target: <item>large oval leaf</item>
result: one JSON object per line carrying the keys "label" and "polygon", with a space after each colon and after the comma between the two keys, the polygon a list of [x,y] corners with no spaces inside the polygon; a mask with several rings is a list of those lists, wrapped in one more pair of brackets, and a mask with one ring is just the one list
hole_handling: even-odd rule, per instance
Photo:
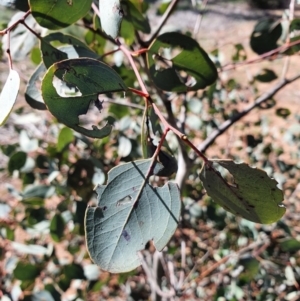
{"label": "large oval leaf", "polygon": [[[145,178],[148,171],[151,165],[152,159],[132,162],[115,167],[108,173],[108,182],[106,186],[99,185],[96,190],[98,197],[98,205],[95,207],[89,207],[86,212],[85,224],[87,244],[88,250],[93,261],[97,264],[104,270],[115,273],[130,271],[140,265],[139,257],[137,253],[144,248],[148,241],[153,240],[155,246],[159,251],[163,249],[177,228],[181,205],[179,190],[176,184],[171,182],[166,183],[163,187],[152,187]],[[162,168],[159,163],[154,170],[156,174]]]}
{"label": "large oval leaf", "polygon": [[177,92],[202,89],[211,84],[217,79],[217,71],[215,66],[207,54],[194,39],[176,32],[162,34],[151,45],[147,54],[147,58],[151,77],[156,86],[163,90]]}
{"label": "large oval leaf", "polygon": [[85,16],[91,8],[92,0],[83,0],[79,1],[73,0],[50,0],[46,1],[34,0],[30,0],[29,3],[31,10],[32,14],[39,24],[44,27],[52,30],[63,28],[68,26],[74,23],[78,20]]}
{"label": "large oval leaf", "polygon": [[[204,164],[200,174],[200,178],[207,193],[212,199],[226,210],[236,215],[240,215],[244,218],[257,223],[267,224],[275,222],[282,217],[286,210],[282,203],[283,199],[283,192],[277,187],[277,183],[274,179],[270,179],[263,170],[252,168],[244,163],[238,164],[230,160],[213,160]],[[232,184],[228,183],[213,166],[213,164],[219,165],[228,170],[233,177],[234,181]]]}
{"label": "large oval leaf", "polygon": [[[49,67],[53,64],[57,62],[61,61],[65,59],[71,59],[81,57],[88,57],[96,59],[99,59],[99,56],[95,53],[85,44],[79,40],[71,36],[63,34],[59,32],[54,32],[41,39],[40,46],[42,55],[43,63],[40,64],[32,75],[30,79],[26,88],[25,98],[28,104],[32,107],[36,109],[43,110],[47,109],[43,101],[42,97],[42,93],[39,88],[41,84],[41,80],[44,75]],[[51,45],[52,42],[58,42],[64,44],[68,44],[59,47],[59,49]]]}
{"label": "large oval leaf", "polygon": [[0,95],[0,125],[3,125],[7,119],[13,107],[16,100],[16,98],[18,94],[20,83],[20,79],[19,75],[16,71],[11,69],[9,75],[3,88]]}
{"label": "large oval leaf", "polygon": [[[98,95],[104,93],[122,91],[126,90],[127,88],[122,80],[114,70],[105,64],[96,60],[88,58],[78,58],[65,60],[54,64],[49,68],[42,82],[42,95],[45,103],[51,113],[61,122],[79,132],[87,136],[95,138],[102,138],[110,134],[111,126],[107,125],[100,130],[94,125],[92,131],[79,126],[79,116],[87,113],[90,103],[98,101]],[[59,95],[56,89],[53,85],[53,81],[55,77],[62,78],[67,85],[75,87],[80,92],[80,96],[63,97]]]}

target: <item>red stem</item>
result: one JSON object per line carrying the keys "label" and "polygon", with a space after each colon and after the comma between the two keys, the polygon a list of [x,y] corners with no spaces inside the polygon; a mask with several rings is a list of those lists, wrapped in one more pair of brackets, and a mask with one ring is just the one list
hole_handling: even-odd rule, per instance
{"label": "red stem", "polygon": [[0,32],[0,36],[2,36],[6,34],[10,31],[20,23],[24,22],[27,17],[28,17],[31,12],[30,10],[26,12],[23,17],[18,20],[10,26],[7,28],[1,31]]}

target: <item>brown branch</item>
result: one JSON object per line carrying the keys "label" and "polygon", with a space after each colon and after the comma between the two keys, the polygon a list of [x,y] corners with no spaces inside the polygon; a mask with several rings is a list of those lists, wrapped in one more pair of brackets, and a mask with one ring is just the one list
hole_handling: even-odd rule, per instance
{"label": "brown branch", "polygon": [[256,99],[255,102],[247,107],[242,111],[238,114],[229,119],[224,122],[215,130],[198,146],[198,150],[203,153],[207,150],[208,147],[214,143],[217,137],[218,137],[226,131],[235,123],[252,111],[254,108],[258,107],[272,97],[285,86],[295,81],[300,78],[300,74],[297,75],[289,79],[284,79],[280,81],[273,87],[268,91]]}
{"label": "brown branch", "polygon": [[209,267],[205,270],[195,279],[193,280],[197,283],[198,283],[204,278],[208,276],[217,269],[223,264],[227,262],[228,260],[234,256],[238,258],[245,253],[248,252],[255,250],[255,248],[260,247],[269,246],[270,242],[267,238],[265,241],[257,241],[252,243],[247,246],[246,246],[235,252],[229,254],[213,264],[213,265]]}

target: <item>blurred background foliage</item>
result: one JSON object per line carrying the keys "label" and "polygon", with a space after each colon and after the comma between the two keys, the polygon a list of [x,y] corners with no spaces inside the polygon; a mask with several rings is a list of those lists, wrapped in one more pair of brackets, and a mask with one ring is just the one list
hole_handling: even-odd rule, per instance
{"label": "blurred background foliage", "polygon": [[[6,125],[0,129],[0,301],[15,300],[217,300],[299,300],[300,267],[299,186],[299,151],[300,129],[299,94],[296,83],[284,88],[280,93],[246,116],[218,138],[205,152],[209,157],[226,158],[247,162],[262,169],[275,178],[283,189],[287,213],[279,222],[267,226],[255,224],[231,215],[206,196],[198,176],[201,166],[200,158],[195,160],[182,191],[183,210],[181,224],[163,253],[158,253],[151,244],[147,247],[143,266],[127,274],[111,274],[101,271],[90,260],[86,250],[83,225],[84,213],[88,205],[95,203],[94,185],[105,183],[107,172],[117,164],[141,158],[140,138],[143,102],[139,96],[121,96],[104,95],[103,111],[91,109],[83,121],[87,124],[98,124],[98,114],[115,126],[112,135],[101,140],[89,139],[56,122],[47,111],[34,111],[24,99],[27,82],[40,60],[37,41],[30,44],[24,33],[18,33],[17,53],[22,49],[24,55],[15,66],[22,77],[22,90],[17,104]],[[186,94],[166,93],[157,90],[148,82],[150,92],[159,103],[163,97],[169,99],[171,109],[195,144],[199,144],[228,119],[238,113],[265,91],[288,69],[288,75],[296,75],[300,61],[297,56],[282,54],[259,62],[238,67],[233,64],[257,56],[282,45],[286,37],[286,11],[280,9],[289,7],[289,1],[251,1],[251,5],[246,1],[209,1],[205,7],[205,1],[181,1],[164,30],[178,30],[197,39],[220,69],[218,81],[207,89]],[[88,27],[92,25],[94,15],[90,13],[80,22],[63,31],[85,41],[98,55],[114,47]],[[168,6],[169,1],[131,1],[142,12],[147,14],[152,29]],[[135,76],[121,54],[117,53],[109,61],[129,86],[135,86]],[[121,36],[135,50],[139,45],[133,30],[136,26],[129,17],[122,23]],[[0,8],[0,28],[4,29],[16,10]],[[2,50],[0,66],[0,80],[5,81],[7,70],[7,62]],[[169,149],[176,155],[179,146],[171,134],[168,138]],[[262,43],[254,33],[264,33],[266,28],[268,43]],[[140,24],[143,37],[147,37],[147,23],[144,18],[145,23]],[[277,9],[261,11],[255,7]],[[290,54],[298,53],[298,49],[293,49]],[[157,280],[159,289],[152,283]]]}

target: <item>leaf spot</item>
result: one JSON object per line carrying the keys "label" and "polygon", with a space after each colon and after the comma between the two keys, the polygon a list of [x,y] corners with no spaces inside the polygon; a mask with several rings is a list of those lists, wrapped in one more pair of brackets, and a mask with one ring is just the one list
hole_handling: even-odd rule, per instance
{"label": "leaf spot", "polygon": [[98,99],[96,99],[94,103],[96,108],[99,110],[100,113],[103,108],[103,102],[105,102]]}
{"label": "leaf spot", "polygon": [[127,241],[129,241],[131,237],[130,236],[126,230],[123,230],[122,235],[125,239]]}

